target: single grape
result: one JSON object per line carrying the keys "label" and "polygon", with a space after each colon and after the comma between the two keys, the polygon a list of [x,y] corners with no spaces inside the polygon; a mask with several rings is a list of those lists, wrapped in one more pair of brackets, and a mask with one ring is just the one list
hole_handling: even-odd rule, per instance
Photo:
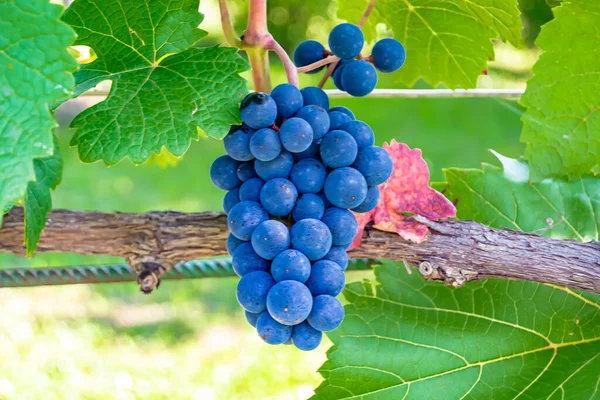
{"label": "single grape", "polygon": [[304,120],[309,123],[313,130],[314,140],[316,141],[320,140],[329,130],[330,126],[329,116],[326,110],[318,106],[314,105],[309,105],[303,107],[295,116]]}
{"label": "single grape", "polygon": [[286,179],[282,178],[275,178],[266,182],[261,191],[260,196],[260,202],[268,213],[275,216],[283,217],[291,213],[298,197],[298,192],[293,183]]}
{"label": "single grape", "polygon": [[353,168],[346,167],[336,169],[329,173],[324,186],[324,191],[328,200],[336,207],[350,209],[358,206],[363,202],[366,197],[368,187],[365,179],[359,171]]}
{"label": "single grape", "polygon": [[372,50],[373,63],[378,70],[387,73],[393,72],[401,68],[404,63],[406,58],[406,54],[404,46],[397,40],[390,38],[386,38],[378,41],[375,45]]}
{"label": "single grape", "polygon": [[331,247],[332,240],[330,231],[324,223],[315,219],[304,219],[297,222],[292,226],[291,233],[291,247],[305,254],[309,260],[314,261],[322,258],[327,254]]}
{"label": "single grape", "polygon": [[305,320],[311,311],[313,298],[308,288],[303,284],[297,281],[287,280],[275,284],[270,290],[267,296],[266,304],[270,315],[278,322],[285,325],[295,325]]}
{"label": "single grape", "polygon": [[236,188],[227,192],[223,199],[223,208],[225,213],[229,213],[230,209],[236,204],[240,202],[239,191],[240,193],[240,188]]}
{"label": "single grape", "polygon": [[283,344],[290,339],[292,332],[292,326],[283,325],[272,318],[269,312],[262,312],[258,318],[256,324],[257,331],[260,337],[267,343],[273,345]]}
{"label": "single grape", "polygon": [[292,280],[304,283],[310,275],[311,271],[311,263],[305,255],[299,251],[292,249],[288,249],[277,255],[273,260],[271,267],[271,273],[276,282],[279,282],[287,280]]}
{"label": "single grape", "polygon": [[344,272],[338,264],[333,261],[327,260],[321,260],[314,263],[311,269],[311,273],[306,283],[307,286],[313,296],[326,295],[337,296],[343,290],[345,283],[345,277]]}
{"label": "single grape", "polygon": [[242,244],[247,242],[241,240],[237,238],[231,233],[230,232],[226,241],[226,247],[227,251],[230,256],[233,256],[234,251]]}
{"label": "single grape", "polygon": [[299,349],[305,351],[309,351],[313,350],[317,348],[321,342],[322,338],[322,332],[315,329],[309,324],[305,321],[304,321],[299,324],[294,326],[292,332],[292,343]]}
{"label": "single grape", "polygon": [[251,325],[254,327],[256,327],[257,320],[261,313],[253,313],[246,311],[245,310],[245,314],[246,318],[250,325]]}
{"label": "single grape", "polygon": [[277,106],[278,114],[278,118],[292,118],[303,105],[303,96],[299,89],[293,85],[285,83],[277,86],[273,89],[270,95],[274,100]]}
{"label": "single grape", "polygon": [[258,176],[264,180],[267,181],[274,178],[288,178],[294,163],[294,160],[290,152],[283,150],[279,156],[270,161],[266,161],[255,160],[255,170]]}
{"label": "single grape", "polygon": [[344,89],[347,93],[353,96],[358,97],[364,96],[372,92],[372,91],[376,86],[378,78],[375,68],[369,63],[363,60],[355,60],[344,67],[341,78]]}
{"label": "single grape", "polygon": [[317,330],[325,332],[333,330],[340,326],[344,318],[344,309],[340,302],[335,297],[328,295],[321,295],[314,298],[312,310],[307,319],[307,321],[311,326]]}
{"label": "single grape", "polygon": [[268,128],[264,128],[255,132],[252,136],[249,142],[249,149],[252,155],[257,159],[263,161],[270,161],[276,158],[281,152],[282,147],[280,137],[278,133],[272,129]]}
{"label": "single grape", "polygon": [[270,220],[264,222],[257,226],[252,235],[251,242],[255,252],[261,257],[267,260],[272,260],[281,252],[289,248],[290,244],[290,235],[288,227],[279,221],[274,220]]}
{"label": "single grape", "polygon": [[373,210],[377,205],[379,201],[380,195],[380,191],[378,186],[370,186],[368,189],[366,198],[360,205],[352,209],[355,212],[360,213],[364,213]]}
{"label": "single grape", "polygon": [[346,270],[348,266],[348,255],[345,247],[341,246],[332,246],[330,250],[324,258],[323,256],[323,260],[328,260],[332,261],[336,263],[340,266],[342,270]]}
{"label": "single grape", "polygon": [[320,148],[320,154],[324,164],[331,168],[349,167],[355,161],[358,152],[358,148],[355,140],[350,134],[342,130],[333,130],[326,134],[321,143]]}
{"label": "single grape", "polygon": [[315,194],[308,193],[300,196],[292,213],[292,216],[296,222],[297,221],[310,218],[315,219],[321,219],[324,213],[325,209],[323,201],[319,196]]}
{"label": "single grape", "polygon": [[353,24],[347,23],[343,23],[334,27],[330,33],[328,43],[331,50],[335,55],[342,59],[352,59],[359,55],[364,45],[364,36],[359,27]]}
{"label": "single grape", "polygon": [[347,108],[348,107],[341,106],[337,106],[332,108],[331,107],[330,112],[336,111],[341,112],[342,112],[350,117],[351,120],[355,120],[356,119],[355,116],[352,111]]}
{"label": "single grape", "polygon": [[[293,54],[294,63],[297,67],[301,67],[306,66],[312,64],[321,60],[325,57],[325,50],[324,46],[320,43],[316,41],[312,40],[305,40],[298,45]],[[323,69],[323,67],[320,67],[305,73],[310,74],[317,73]]]}
{"label": "single grape", "polygon": [[342,74],[343,68],[344,70],[345,65],[353,61],[353,59],[341,59],[338,63],[338,64],[334,70],[332,76],[334,83],[334,84],[339,90],[344,91],[344,88],[341,80]]}
{"label": "single grape", "polygon": [[269,127],[275,122],[277,115],[277,106],[274,100],[267,94],[260,92],[254,92],[247,95],[242,101],[240,107],[240,113],[243,122],[253,129],[259,129]]}
{"label": "single grape", "polygon": [[249,179],[257,176],[255,171],[254,168],[254,163],[255,162],[251,161],[249,162],[245,162],[240,164],[237,169],[237,175],[239,179],[243,182],[247,181]]}
{"label": "single grape", "polygon": [[300,89],[303,97],[303,102],[304,106],[313,105],[318,106],[322,108],[326,111],[330,110],[329,109],[329,98],[325,92],[322,89],[315,86],[310,86]]}
{"label": "single grape", "polygon": [[325,191],[321,191],[318,193],[317,194],[323,201],[325,209],[326,209],[332,206],[332,205],[327,198],[327,197],[324,192]]}
{"label": "single grape", "polygon": [[242,201],[234,206],[230,211],[228,215],[228,227],[231,233],[241,240],[246,241],[250,241],[253,230],[261,223],[269,219],[269,216],[263,207],[259,203],[248,201]]}
{"label": "single grape", "polygon": [[313,141],[309,147],[305,150],[301,152],[297,153],[293,153],[293,157],[295,161],[301,160],[307,158],[315,158],[320,157],[319,152],[319,146],[320,142],[315,142],[313,139]]}
{"label": "single grape", "polygon": [[239,196],[241,201],[247,201],[260,202],[260,192],[265,183],[262,179],[258,178],[251,178],[242,184],[240,188]]}
{"label": "single grape", "polygon": [[335,207],[330,207],[325,212],[321,220],[326,224],[330,231],[332,236],[332,245],[348,247],[350,245],[356,234],[358,227],[357,221],[354,215],[348,210]]}
{"label": "single grape", "polygon": [[298,153],[307,150],[313,141],[313,130],[310,124],[302,118],[289,118],[281,125],[279,133],[283,147],[287,150],[293,153]]}
{"label": "single grape", "polygon": [[269,273],[262,271],[254,271],[243,276],[238,283],[236,293],[238,301],[245,310],[254,313],[260,313],[266,310],[267,306],[267,295],[276,282]]}
{"label": "single grape", "polygon": [[331,111],[329,112],[330,124],[330,131],[341,129],[349,122],[351,121],[350,117],[346,114],[342,112],[336,111]]}
{"label": "single grape", "polygon": [[327,172],[325,167],[322,163],[315,159],[307,158],[297,162],[292,169],[290,176],[290,178],[300,193],[316,193],[322,190],[326,178]]}
{"label": "single grape", "polygon": [[232,265],[235,273],[240,277],[254,271],[268,271],[271,263],[257,254],[250,242],[244,242],[235,249],[232,259]]}
{"label": "single grape", "polygon": [[393,168],[393,163],[390,154],[382,148],[377,146],[370,146],[361,149],[359,152],[353,167],[357,169],[364,177],[369,186],[374,186],[385,182],[391,175]]}
{"label": "single grape", "polygon": [[364,147],[372,146],[374,144],[375,138],[373,131],[367,124],[361,121],[355,120],[356,121],[351,121],[344,126],[343,130],[347,132],[352,135],[356,142],[359,150]]}
{"label": "single grape", "polygon": [[227,153],[233,159],[240,161],[251,161],[254,157],[250,151],[249,142],[255,131],[247,130],[242,127],[238,127],[229,133],[223,140],[224,146]]}
{"label": "single grape", "polygon": [[239,162],[226,155],[224,155],[217,158],[212,164],[210,170],[210,177],[214,185],[221,190],[231,190],[241,185],[241,182],[237,175],[237,169],[241,162]]}

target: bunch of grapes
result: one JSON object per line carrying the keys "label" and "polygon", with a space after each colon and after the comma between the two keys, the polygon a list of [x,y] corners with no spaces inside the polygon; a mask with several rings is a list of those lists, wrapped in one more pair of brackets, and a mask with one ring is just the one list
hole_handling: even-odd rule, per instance
{"label": "bunch of grapes", "polygon": [[[405,61],[406,55],[403,45],[395,39],[387,38],[377,41],[369,57],[363,58],[361,52],[364,45],[364,37],[359,27],[349,23],[342,23],[333,28],[330,33],[328,41],[331,52],[325,49],[321,43],[313,40],[305,40],[296,48],[293,56],[295,64],[299,67],[306,66],[319,61],[331,54],[338,56],[340,60],[333,73],[333,80],[335,85],[339,90],[344,91],[353,96],[364,96],[370,93],[375,87],[377,83],[377,74],[376,69],[385,73],[391,73],[401,68]],[[320,67],[307,73],[317,73],[324,67]]]}
{"label": "bunch of grapes", "polygon": [[341,325],[345,311],[336,296],[343,290],[348,259],[346,251],[357,232],[357,222],[351,211],[366,212],[376,207],[380,195],[378,185],[386,181],[392,172],[392,159],[385,150],[374,145],[374,133],[366,123],[356,120],[352,112],[344,107],[329,108],[329,99],[324,91],[316,87],[307,87],[301,90],[290,84],[276,86],[270,95],[258,92],[249,94],[241,103],[242,126],[233,126],[223,141],[227,154],[217,158],[211,166],[210,177],[218,188],[228,191],[223,200],[223,207],[228,216],[229,235],[226,248],[232,257],[234,271],[241,277],[237,287],[237,297],[250,324],[255,326],[261,338],[269,344],[293,344],[301,350],[312,350],[319,345],[324,331],[330,331]]}

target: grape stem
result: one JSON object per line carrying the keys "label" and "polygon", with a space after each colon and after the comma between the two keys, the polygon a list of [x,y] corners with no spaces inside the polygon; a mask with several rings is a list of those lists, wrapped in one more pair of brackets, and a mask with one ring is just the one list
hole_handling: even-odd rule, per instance
{"label": "grape stem", "polygon": [[265,48],[268,50],[271,50],[275,52],[281,60],[283,64],[287,77],[289,83],[299,88],[299,83],[298,72],[299,72],[287,53],[279,43],[275,40],[271,34],[267,34],[269,35],[269,39],[266,44]]}
{"label": "grape stem", "polygon": [[297,68],[297,72],[299,73],[303,73],[308,72],[328,64],[335,62],[339,60],[339,57],[335,56],[330,56],[311,64],[301,67]]}
{"label": "grape stem", "polygon": [[241,48],[243,45],[242,41],[238,37],[235,33],[232,22],[228,7],[226,0],[219,0],[219,6],[221,18],[221,23],[224,35],[225,38],[228,44],[234,47]]}

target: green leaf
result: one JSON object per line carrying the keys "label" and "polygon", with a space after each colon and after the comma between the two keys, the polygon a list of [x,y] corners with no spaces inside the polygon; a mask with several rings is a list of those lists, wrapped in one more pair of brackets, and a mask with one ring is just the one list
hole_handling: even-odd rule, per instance
{"label": "green leaf", "polygon": [[[407,53],[406,64],[395,74],[401,83],[411,87],[420,77],[435,87],[441,82],[451,88],[462,87],[466,88],[475,86],[479,75],[485,67],[489,59],[493,59],[494,55],[491,39],[500,34],[506,39],[516,44],[520,42],[521,23],[516,2],[512,0],[417,0],[409,1],[379,0],[363,29],[368,40],[375,38],[375,26],[382,22],[394,31],[395,37],[405,45]],[[367,5],[366,0],[348,0],[338,6],[338,17],[355,23],[359,21]]]}
{"label": "green leaf", "polygon": [[112,80],[112,89],[106,100],[86,110],[76,117],[70,126],[77,129],[70,144],[77,146],[81,160],[91,162],[101,159],[111,166],[127,156],[135,163],[143,163],[154,153],[159,154],[163,146],[175,156],[183,155],[193,140],[198,140],[198,126],[209,136],[220,138],[227,134],[229,125],[240,122],[238,104],[247,91],[245,80],[238,75],[249,67],[233,48],[196,48],[191,46],[207,33],[196,28],[203,19],[198,10],[198,0],[170,0],[162,2],[140,2],[136,0],[123,0],[100,2],[89,0],[76,0],[65,13],[63,19],[73,26],[79,36],[75,44],[90,46],[97,54],[97,60],[83,66],[75,75],[77,84],[76,96],[105,80]]}
{"label": "green leaf", "polygon": [[35,176],[36,180],[28,183],[26,192],[24,205],[25,211],[25,236],[26,252],[28,256],[32,256],[35,251],[41,233],[46,223],[46,214],[52,210],[52,202],[50,189],[55,189],[61,181],[62,177],[63,164],[58,145],[58,139],[54,136],[54,150],[52,156],[41,158],[34,160]]}
{"label": "green leaf", "polygon": [[573,181],[547,179],[538,183],[529,182],[529,169],[525,163],[498,155],[503,164],[503,169],[487,164],[483,164],[483,169],[445,169],[444,174],[447,182],[443,191],[447,198],[456,204],[458,218],[473,220],[493,227],[515,229],[525,231],[535,231],[548,237],[577,239],[581,241],[598,240],[600,227],[600,178],[586,176]]}
{"label": "green leaf", "polygon": [[530,163],[532,181],[538,181],[547,177],[567,176],[572,179],[588,173],[600,164],[600,63],[597,56],[598,38],[598,28],[600,24],[600,2],[573,0],[554,9],[555,19],[543,26],[536,44],[545,51],[533,68],[534,76],[529,80],[526,91],[520,102],[528,109],[522,118],[524,123],[521,140],[528,145],[524,156]]}
{"label": "green leaf", "polygon": [[456,290],[441,283],[425,281],[419,273],[408,274],[401,264],[387,263],[374,269],[378,285],[373,288],[369,282],[349,284],[343,294],[350,303],[346,308],[346,317],[341,327],[329,335],[334,345],[328,352],[328,361],[319,369],[325,380],[317,389],[313,399],[417,400],[432,399],[456,400],[461,399],[597,399],[600,364],[600,296],[532,282],[493,279],[471,283]]}
{"label": "green leaf", "polygon": [[[20,1],[10,0],[0,2],[0,211],[22,198],[26,190],[28,181],[35,179],[33,162],[35,158],[52,155],[52,132],[56,124],[48,106],[70,94],[73,88],[73,78],[70,72],[76,69],[76,60],[66,51],[74,39],[74,32],[66,25],[58,20],[63,8],[43,0]],[[0,213],[0,226],[2,222],[2,213]]]}

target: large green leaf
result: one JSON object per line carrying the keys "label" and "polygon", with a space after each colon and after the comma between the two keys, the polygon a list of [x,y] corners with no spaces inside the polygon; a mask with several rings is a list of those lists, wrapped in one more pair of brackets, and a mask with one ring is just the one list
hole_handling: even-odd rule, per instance
{"label": "large green leaf", "polygon": [[441,283],[425,281],[419,273],[408,274],[401,264],[387,263],[374,269],[378,284],[374,289],[369,282],[349,284],[343,294],[350,303],[346,308],[346,317],[341,327],[329,335],[335,345],[328,351],[328,359],[319,371],[326,380],[317,388],[313,399],[415,400],[436,399],[450,400],[469,399],[552,399],[592,400],[600,398],[600,296],[532,282],[489,279],[454,289]]}
{"label": "large green leaf", "polygon": [[[395,37],[405,45],[408,57],[405,64],[396,75],[403,84],[411,86],[420,78],[435,86],[442,83],[452,88],[459,86],[466,88],[475,86],[479,75],[494,54],[491,39],[501,34],[504,38],[516,44],[520,43],[520,32],[521,26],[517,4],[514,0],[414,0],[410,1],[379,0],[363,29],[368,39],[373,39],[376,24],[383,23],[393,29]],[[367,5],[367,0],[348,0],[338,3],[338,17],[355,23],[358,22]]]}
{"label": "large green leaf", "polygon": [[529,109],[523,116],[524,123],[521,141],[527,143],[525,155],[530,163],[532,180],[538,181],[547,177],[566,176],[575,178],[587,173],[600,166],[600,61],[597,50],[599,41],[600,11],[600,2],[594,1],[573,0],[563,2],[561,6],[554,8],[555,19],[543,26],[536,44],[545,51],[534,67],[534,76],[529,80],[526,92],[520,102]]}
{"label": "large green leaf", "polygon": [[28,183],[26,192],[24,205],[25,211],[25,236],[26,252],[28,256],[33,255],[43,229],[46,223],[46,214],[52,210],[52,202],[50,189],[55,189],[61,181],[62,177],[63,164],[58,145],[58,139],[54,136],[54,151],[52,156],[41,158],[34,160],[35,175],[36,179]]}
{"label": "large green leaf", "polygon": [[238,105],[246,90],[246,83],[238,74],[247,69],[247,64],[237,53],[236,49],[219,47],[201,48],[190,47],[206,33],[197,28],[203,17],[198,11],[198,0],[171,0],[159,2],[142,2],[135,0],[121,0],[100,2],[92,0],[76,0],[65,13],[63,19],[74,27],[78,35],[76,44],[90,46],[97,54],[97,60],[83,66],[75,75],[77,84],[76,96],[105,80],[112,80],[111,91],[106,100],[86,110],[76,117],[71,126],[77,129],[70,144],[78,146],[80,158],[87,163],[102,159],[109,166],[128,156],[134,163],[143,163],[154,153],[159,154],[163,145],[173,155],[182,156],[188,148],[191,140],[198,140],[198,126],[209,136],[220,138],[228,132],[229,125],[240,122]]}
{"label": "large green leaf", "polygon": [[[73,42],[75,34],[67,25],[59,21],[62,7],[51,4],[46,0],[32,0],[27,1],[9,0],[0,2],[0,211],[24,196],[28,181],[35,179],[33,162],[35,158],[52,155],[52,131],[56,124],[47,104],[53,103],[70,94],[73,88],[73,78],[70,72],[76,69],[76,61],[67,51],[68,46]],[[0,213],[0,226],[2,221],[2,213]]]}

